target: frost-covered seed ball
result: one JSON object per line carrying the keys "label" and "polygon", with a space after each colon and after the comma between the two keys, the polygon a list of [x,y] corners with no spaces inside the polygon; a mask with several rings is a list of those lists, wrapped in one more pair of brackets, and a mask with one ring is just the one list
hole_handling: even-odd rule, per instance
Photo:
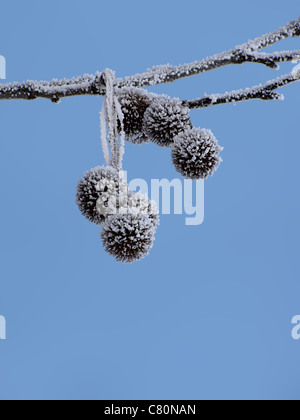
{"label": "frost-covered seed ball", "polygon": [[[88,220],[98,225],[104,222],[106,216],[97,210],[97,201],[102,199],[104,205],[105,205],[110,186],[112,189],[115,185],[115,190],[118,191],[119,176],[118,171],[109,167],[97,167],[85,173],[83,178],[78,181],[76,200],[76,202],[83,216]],[[103,188],[100,187],[103,183]]]}
{"label": "frost-covered seed ball", "polygon": [[126,263],[130,263],[141,260],[148,255],[153,245],[155,232],[155,228],[149,216],[140,214],[136,215],[128,214],[124,215],[118,214],[117,215],[109,216],[103,225],[102,228],[101,236],[105,250],[119,262]]}
{"label": "frost-covered seed ball", "polygon": [[118,97],[124,117],[124,131],[126,136],[126,140],[131,142],[135,144],[141,144],[149,141],[145,135],[143,131],[143,122],[144,116],[146,109],[150,106],[153,95],[141,89],[133,88],[124,88],[119,90]]}
{"label": "frost-covered seed ball", "polygon": [[214,174],[222,161],[220,153],[223,149],[219,145],[214,135],[210,130],[204,129],[193,128],[186,130],[175,138],[173,147],[172,148],[172,157],[173,163],[177,171],[186,178],[194,180],[202,179],[206,179]]}
{"label": "frost-covered seed ball", "polygon": [[176,136],[187,128],[193,127],[190,120],[190,112],[188,108],[184,106],[179,99],[172,99],[166,96],[161,96],[154,98],[149,108],[146,110],[144,118],[144,131],[151,141],[162,147],[169,147],[173,142]]}

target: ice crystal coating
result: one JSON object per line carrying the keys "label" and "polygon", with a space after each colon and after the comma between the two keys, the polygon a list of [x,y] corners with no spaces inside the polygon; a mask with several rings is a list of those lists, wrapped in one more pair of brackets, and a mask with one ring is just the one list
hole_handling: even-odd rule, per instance
{"label": "ice crystal coating", "polygon": [[102,228],[101,236],[105,250],[119,262],[128,263],[141,260],[148,255],[153,245],[155,232],[156,228],[153,226],[153,222],[148,215],[136,214],[138,215],[129,214],[123,215],[118,213],[117,215],[109,216],[103,225]]}
{"label": "ice crystal coating", "polygon": [[204,129],[192,128],[185,131],[177,136],[172,147],[172,157],[173,163],[177,171],[186,178],[194,180],[202,179],[206,179],[214,174],[222,161],[220,153],[223,149],[219,145],[214,135],[210,130]]}
{"label": "ice crystal coating", "polygon": [[144,215],[148,215],[153,224],[156,229],[160,224],[159,211],[156,203],[148,198],[147,194],[129,192],[128,199],[128,213],[135,215],[140,214]]}
{"label": "ice crystal coating", "polygon": [[[96,167],[85,173],[83,178],[78,181],[76,200],[76,202],[83,216],[88,220],[98,225],[104,222],[106,213],[110,211],[111,203],[109,200],[114,191],[116,197],[116,191],[118,190],[119,176],[118,171],[110,167]],[[102,208],[102,213],[98,210]],[[109,210],[105,210],[106,206]]]}
{"label": "ice crystal coating", "polygon": [[188,108],[183,105],[182,101],[176,98],[172,99],[166,96],[160,96],[155,98],[154,98],[151,104],[145,113],[143,127],[145,133],[150,140],[162,147],[169,147],[173,142],[176,136],[188,127],[191,128],[190,116],[190,112]]}
{"label": "ice crystal coating", "polygon": [[149,141],[145,135],[143,131],[143,122],[144,116],[146,109],[150,106],[153,95],[141,89],[133,88],[124,88],[119,90],[118,94],[118,98],[124,118],[123,123],[126,140],[131,142],[135,144],[141,144]]}

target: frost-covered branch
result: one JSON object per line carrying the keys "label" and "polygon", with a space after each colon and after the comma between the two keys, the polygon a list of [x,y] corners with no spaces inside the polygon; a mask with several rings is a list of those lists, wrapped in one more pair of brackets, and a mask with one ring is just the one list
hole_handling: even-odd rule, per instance
{"label": "frost-covered branch", "polygon": [[195,109],[204,108],[217,105],[223,104],[234,103],[256,99],[267,101],[272,100],[283,100],[284,96],[274,91],[289,84],[300,80],[300,70],[286,75],[268,82],[266,84],[257,86],[243,90],[228,92],[224,94],[220,94],[206,95],[203,98],[189,101],[182,102],[191,109]]}
{"label": "frost-covered branch", "polygon": [[105,85],[99,72],[95,75],[86,75],[76,78],[59,80],[55,79],[50,82],[42,82],[30,81],[22,83],[9,83],[5,85],[0,85],[0,100],[12,100],[16,99],[27,100],[33,100],[39,98],[48,99],[55,103],[59,102],[61,98],[86,95],[105,95]]}
{"label": "frost-covered branch", "polygon": [[[300,59],[300,51],[287,51],[269,54],[258,52],[258,51],[287,38],[300,36],[300,17],[296,20],[291,22],[275,31],[239,46],[229,51],[218,54],[204,60],[178,66],[174,66],[168,65],[155,67],[142,74],[139,74],[116,80],[116,87],[120,88],[125,87],[147,87],[167,83],[171,83],[180,79],[193,76],[228,65],[235,64],[241,64],[249,62],[262,64],[274,69],[278,68],[278,63],[291,61]],[[0,86],[0,100],[11,100],[15,99],[30,100],[41,98],[48,99],[55,103],[66,97],[86,95],[105,95],[105,84],[99,72],[95,75],[86,75],[77,78],[58,80],[53,80],[50,82],[38,82],[30,81],[22,83],[11,83]]]}
{"label": "frost-covered branch", "polygon": [[274,54],[248,52],[245,50],[232,50],[200,61],[180,66],[174,66],[168,65],[155,67],[142,74],[128,77],[123,80],[118,79],[118,87],[136,87],[141,88],[168,83],[172,83],[180,79],[194,76],[232,64],[242,64],[247,62],[263,64],[270,68],[277,70],[279,68],[278,63],[294,61],[298,61],[300,58],[300,51],[291,51],[272,53]]}

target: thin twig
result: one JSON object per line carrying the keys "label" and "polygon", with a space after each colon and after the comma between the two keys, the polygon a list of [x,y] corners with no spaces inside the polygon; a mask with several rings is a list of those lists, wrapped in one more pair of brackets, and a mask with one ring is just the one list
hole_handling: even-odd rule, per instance
{"label": "thin twig", "polygon": [[189,101],[183,101],[183,104],[187,106],[191,109],[195,109],[206,108],[212,106],[223,104],[234,103],[256,99],[267,101],[274,100],[283,100],[284,96],[274,91],[277,89],[285,86],[289,84],[300,80],[300,69],[298,72],[294,72],[268,82],[266,84],[243,90],[228,92],[224,94],[220,94],[206,95],[203,98]]}
{"label": "thin twig", "polygon": [[168,65],[155,67],[142,74],[128,77],[123,80],[117,79],[118,87],[137,87],[141,88],[151,86],[168,83],[172,83],[180,79],[198,75],[215,69],[234,64],[242,64],[247,62],[263,64],[273,69],[278,69],[277,63],[279,63],[299,60],[299,50],[295,51],[289,51],[285,53],[272,53],[274,54],[254,53],[248,52],[241,50],[231,50],[231,51],[219,54],[201,61],[183,65],[181,66],[172,66]]}
{"label": "thin twig", "polygon": [[[156,67],[144,73],[116,80],[116,88],[129,87],[147,87],[167,83],[171,83],[180,79],[193,76],[228,65],[235,64],[241,64],[247,62],[259,63],[271,68],[278,68],[277,64],[285,61],[300,60],[299,51],[288,51],[280,53],[265,54],[256,52],[280,41],[290,37],[296,37],[300,36],[300,18],[291,22],[275,31],[239,46],[232,50],[218,54],[204,60],[178,66],[165,65]],[[30,81],[23,83],[11,83],[0,86],[0,100],[12,100],[16,99],[31,100],[42,98],[48,99],[55,103],[59,102],[61,98],[85,95],[105,95],[105,86],[99,72],[95,75],[86,75],[77,78],[58,80],[53,80],[50,82],[38,82]]]}

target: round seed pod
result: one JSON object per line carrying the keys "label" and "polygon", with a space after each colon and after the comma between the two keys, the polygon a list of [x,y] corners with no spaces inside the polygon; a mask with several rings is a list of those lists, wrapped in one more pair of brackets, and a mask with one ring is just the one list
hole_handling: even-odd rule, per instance
{"label": "round seed pod", "polygon": [[141,260],[148,255],[153,245],[154,239],[155,229],[151,220],[148,215],[136,214],[138,215],[128,214],[117,214],[108,217],[102,227],[101,236],[105,250],[119,262],[126,263],[130,263]]}
{"label": "round seed pod", "polygon": [[145,133],[150,140],[162,147],[169,147],[173,142],[175,137],[187,128],[191,128],[192,126],[190,119],[190,112],[188,108],[184,106],[182,102],[178,99],[172,99],[166,96],[159,96],[154,98],[151,104],[145,112],[143,127]]}
{"label": "round seed pod", "polygon": [[[83,178],[78,181],[76,198],[76,202],[82,215],[89,221],[99,225],[105,221],[106,216],[105,207],[110,206],[109,200],[114,192],[115,196],[118,189],[119,177],[118,171],[110,167],[96,167],[85,173]],[[103,212],[100,211],[101,206],[99,206],[100,201],[102,204]]]}
{"label": "round seed pod", "polygon": [[[149,141],[143,131],[143,122],[144,116],[146,109],[150,106],[153,95],[149,93],[142,89],[132,88],[124,88],[119,90],[118,94],[118,98],[124,117],[124,129],[126,140],[131,142],[135,144],[141,144]],[[120,123],[119,125],[119,131],[121,131]]]}
{"label": "round seed pod", "polygon": [[186,178],[194,180],[202,179],[206,179],[214,174],[222,161],[220,153],[223,149],[219,145],[215,137],[211,131],[206,129],[202,129],[192,128],[193,129],[188,129],[178,135],[175,139],[172,148],[172,157],[173,163],[177,171]]}

